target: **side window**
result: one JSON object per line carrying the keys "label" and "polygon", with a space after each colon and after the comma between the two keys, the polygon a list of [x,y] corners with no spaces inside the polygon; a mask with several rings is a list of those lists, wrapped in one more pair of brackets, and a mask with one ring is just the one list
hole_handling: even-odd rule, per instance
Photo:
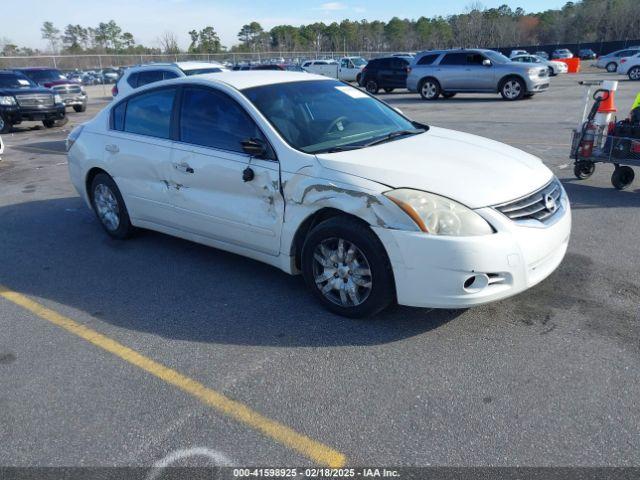
{"label": "side window", "polygon": [[482,65],[482,63],[485,58],[484,56],[478,53],[467,54],[467,64],[470,65],[474,65],[479,66],[477,65]]}
{"label": "side window", "polygon": [[167,70],[163,72],[163,79],[165,80],[169,79],[178,78],[179,76],[178,74],[172,71]]}
{"label": "side window", "polygon": [[431,65],[437,59],[439,55],[435,55],[431,54],[432,55],[425,55],[421,57],[417,63],[417,65]]}
{"label": "side window", "polygon": [[176,90],[172,87],[163,89],[137,95],[128,100],[125,116],[124,127],[124,131],[131,133],[152,136],[166,139],[170,138],[170,130],[172,111]]}
{"label": "side window", "polygon": [[391,68],[391,59],[385,59],[387,58],[378,60],[377,68],[384,69]]}
{"label": "side window", "polygon": [[398,69],[405,70],[408,63],[406,60],[398,58],[394,58],[393,60],[392,58],[392,66],[394,69]]}
{"label": "side window", "polygon": [[114,130],[123,131],[124,127],[125,114],[127,102],[123,102],[118,105],[112,110],[112,127]]}
{"label": "side window", "polygon": [[138,77],[138,73],[133,73],[127,77],[127,82],[132,88],[137,88]]}
{"label": "side window", "polygon": [[237,152],[243,152],[241,142],[249,138],[264,138],[255,123],[239,104],[224,93],[212,89],[198,88],[186,88],[183,93],[180,117],[180,140],[187,143]]}
{"label": "side window", "polygon": [[341,60],[341,65],[339,65],[343,68],[350,68],[349,65],[349,59],[345,59],[347,58]]}
{"label": "side window", "polygon": [[148,70],[146,71],[142,71],[138,72],[138,79],[137,88],[145,85],[151,83],[163,80],[163,70]]}
{"label": "side window", "polygon": [[440,65],[466,65],[467,61],[467,53],[450,53],[445,55],[443,59],[441,60]]}

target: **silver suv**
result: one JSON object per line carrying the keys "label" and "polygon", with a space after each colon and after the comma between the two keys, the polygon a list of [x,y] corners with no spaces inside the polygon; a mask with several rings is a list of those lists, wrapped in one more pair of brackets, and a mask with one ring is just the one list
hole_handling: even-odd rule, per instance
{"label": "silver suv", "polygon": [[434,51],[421,52],[415,58],[411,66],[407,80],[407,89],[413,92],[419,92],[424,100],[435,100],[441,95],[445,98],[451,98],[457,93],[467,92],[478,93],[500,93],[505,100],[518,100],[549,88],[549,74],[547,66],[535,66],[513,62],[503,55],[492,50],[474,49],[460,49],[456,50]]}

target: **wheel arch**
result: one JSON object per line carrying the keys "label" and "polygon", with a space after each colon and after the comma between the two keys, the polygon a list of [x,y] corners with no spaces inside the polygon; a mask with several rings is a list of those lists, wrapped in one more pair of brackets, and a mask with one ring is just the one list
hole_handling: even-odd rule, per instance
{"label": "wheel arch", "polygon": [[514,78],[519,80],[522,81],[527,92],[529,91],[528,88],[527,83],[525,79],[522,75],[515,73],[510,73],[503,76],[498,83],[498,92],[501,92],[503,87],[507,80]]}
{"label": "wheel arch", "polygon": [[87,173],[85,179],[85,191],[88,199],[91,201],[92,196],[91,189],[91,185],[94,179],[97,175],[102,173],[107,175],[112,178],[113,178],[108,172],[103,169],[99,167],[92,167]]}

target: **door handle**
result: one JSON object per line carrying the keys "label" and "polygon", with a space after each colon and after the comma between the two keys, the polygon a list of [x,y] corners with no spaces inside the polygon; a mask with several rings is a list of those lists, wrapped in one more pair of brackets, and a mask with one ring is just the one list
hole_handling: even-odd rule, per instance
{"label": "door handle", "polygon": [[108,144],[106,145],[105,146],[105,150],[111,153],[117,153],[119,152],[119,148],[117,145],[113,144]]}
{"label": "door handle", "polygon": [[186,163],[174,163],[174,168],[179,171],[192,174],[194,173],[194,169]]}

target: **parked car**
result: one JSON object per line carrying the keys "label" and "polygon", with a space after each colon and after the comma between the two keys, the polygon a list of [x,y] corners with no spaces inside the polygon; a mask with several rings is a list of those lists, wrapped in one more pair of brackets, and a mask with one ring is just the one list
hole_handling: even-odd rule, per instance
{"label": "parked car", "polygon": [[61,97],[50,90],[39,86],[29,78],[20,72],[11,70],[0,70],[0,133],[7,133],[11,131],[12,127],[25,121],[40,121],[47,129],[65,121],[65,107]]}
{"label": "parked car", "polygon": [[492,50],[474,49],[459,49],[453,50],[428,51],[418,54],[411,65],[407,81],[407,88],[413,92],[419,92],[424,100],[434,100],[440,97],[449,98],[460,92],[487,93],[500,93],[505,100],[519,100],[547,90],[549,86],[549,71],[546,66],[530,65],[523,63],[513,62],[503,55]]}
{"label": "parked car", "polygon": [[542,281],[558,267],[566,253],[571,227],[570,203],[560,182],[538,158],[507,145],[473,135],[416,123],[366,92],[333,79],[293,72],[224,72],[217,75],[180,78],[144,87],[112,103],[85,124],[74,129],[67,139],[70,180],[109,235],[117,239],[129,238],[136,226],[156,230],[262,261],[293,275],[300,272],[314,295],[331,311],[350,317],[370,316],[394,302],[415,307],[465,308],[513,296]]}
{"label": "parked car", "polygon": [[367,65],[367,61],[361,57],[342,57],[339,61],[331,60],[309,60],[303,63],[302,67],[305,71],[337,79],[348,82],[353,82],[360,83],[360,78],[363,68]]}
{"label": "parked car", "polygon": [[395,53],[394,53],[390,56],[397,57],[415,57],[416,53],[414,52],[397,52]]}
{"label": "parked car", "polygon": [[580,49],[578,52],[578,57],[582,60],[594,60],[597,58],[597,54],[591,49]]}
{"label": "parked car", "polygon": [[510,53],[509,58],[513,58],[517,56],[528,55],[530,53],[525,50],[512,50]]}
{"label": "parked car", "polygon": [[612,73],[616,72],[618,69],[620,59],[623,58],[632,56],[640,52],[640,47],[636,48],[631,47],[624,49],[618,50],[602,56],[598,59],[596,63],[596,67],[606,69],[607,72]]}
{"label": "parked car", "polygon": [[[291,71],[306,72],[303,68],[298,65],[294,64],[280,63],[276,64],[271,63],[267,64],[261,64],[253,65],[249,66],[248,70],[261,70],[284,71]],[[243,70],[245,69],[239,68],[236,70]]]}
{"label": "parked car", "polygon": [[105,68],[100,71],[103,83],[108,84],[115,84],[120,76],[120,71],[114,68]]}
{"label": "parked car", "polygon": [[538,51],[533,54],[537,56],[538,56],[546,60],[549,60],[549,54],[545,51]]}
{"label": "parked car", "polygon": [[370,94],[376,94],[382,88],[387,94],[397,88],[406,88],[406,84],[408,72],[408,68],[411,63],[412,57],[395,57],[383,57],[370,60],[363,70],[361,75],[359,84],[364,87]]}
{"label": "parked car", "polygon": [[566,49],[556,49],[552,54],[552,59],[566,59],[573,58],[574,56],[572,52],[570,50]]}
{"label": "parked car", "polygon": [[640,53],[633,56],[620,59],[620,64],[618,68],[618,73],[628,75],[628,78],[633,81],[637,81],[640,80]]}
{"label": "parked car", "polygon": [[184,61],[186,62],[166,63],[154,63],[134,66],[126,69],[112,89],[112,93],[113,97],[127,94],[136,89],[148,84],[163,80],[188,76],[211,73],[217,73],[228,70],[218,62],[200,62]]}
{"label": "parked car", "polygon": [[558,61],[548,60],[538,56],[534,55],[522,55],[511,58],[511,61],[521,63],[532,65],[545,65],[549,70],[550,75],[553,76],[557,75],[561,73],[568,73],[568,67],[566,63]]}
{"label": "parked car", "polygon": [[82,112],[86,111],[88,99],[86,92],[81,84],[77,81],[67,79],[59,70],[46,67],[33,67],[29,68],[23,68],[16,70],[22,73],[40,86],[51,89],[54,93],[60,95],[65,107],[71,107],[77,112]]}

